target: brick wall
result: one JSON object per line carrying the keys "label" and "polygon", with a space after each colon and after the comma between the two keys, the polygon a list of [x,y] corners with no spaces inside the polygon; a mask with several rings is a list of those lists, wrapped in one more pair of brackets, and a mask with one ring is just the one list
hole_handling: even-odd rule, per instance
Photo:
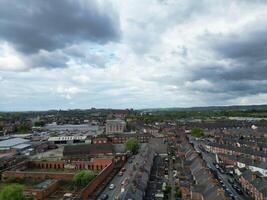
{"label": "brick wall", "polygon": [[82,169],[99,170],[105,169],[104,168],[107,166],[112,162],[112,158],[95,158],[89,161],[76,161],[68,162],[63,160],[55,161],[34,161],[28,162],[28,168],[32,168],[49,169],[63,169],[69,166],[70,167],[74,167],[72,168],[78,170]]}
{"label": "brick wall", "polygon": [[4,171],[2,175],[2,180],[5,180],[9,178],[10,177],[14,177],[19,179],[22,178],[43,179],[41,180],[50,179],[63,180],[70,181],[73,179],[74,175],[74,173],[66,173],[48,172],[34,172],[16,171]]}
{"label": "brick wall", "polygon": [[105,180],[112,171],[114,168],[114,162],[112,162],[105,168],[101,171],[99,175],[94,178],[83,190],[80,195],[83,200],[87,200],[93,193],[98,186]]}
{"label": "brick wall", "polygon": [[237,162],[234,160],[232,160],[222,155],[219,155],[219,158],[227,165],[234,165],[232,166],[237,165]]}
{"label": "brick wall", "polygon": [[56,181],[55,181],[46,188],[42,189],[34,189],[36,188],[29,189],[25,189],[24,192],[26,195],[30,195],[35,197],[37,200],[41,200],[45,198],[51,194],[51,193],[55,191],[58,186],[58,182]]}

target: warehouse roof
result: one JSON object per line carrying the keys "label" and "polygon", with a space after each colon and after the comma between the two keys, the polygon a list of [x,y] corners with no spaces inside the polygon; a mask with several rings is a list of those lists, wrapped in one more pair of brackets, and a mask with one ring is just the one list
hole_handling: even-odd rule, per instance
{"label": "warehouse roof", "polygon": [[0,148],[6,148],[15,146],[21,144],[30,142],[28,141],[30,140],[19,138],[11,138],[13,139],[9,139],[1,141],[0,142]]}

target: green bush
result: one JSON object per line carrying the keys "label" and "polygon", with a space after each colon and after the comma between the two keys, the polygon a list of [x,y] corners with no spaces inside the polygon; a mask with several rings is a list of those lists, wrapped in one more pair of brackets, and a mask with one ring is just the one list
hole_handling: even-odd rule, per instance
{"label": "green bush", "polygon": [[23,193],[23,189],[25,188],[21,185],[17,184],[12,184],[5,186],[0,193],[0,200],[33,200],[33,197],[26,197]]}
{"label": "green bush", "polygon": [[191,131],[191,135],[195,136],[196,137],[203,137],[204,136],[204,132],[203,129],[199,128],[192,128]]}
{"label": "green bush", "polygon": [[131,138],[127,140],[124,145],[126,151],[130,151],[134,153],[136,153],[139,147],[139,146],[138,142],[136,138]]}
{"label": "green bush", "polygon": [[78,172],[74,175],[74,176],[73,180],[77,186],[84,186],[88,184],[96,175],[97,174],[93,171],[89,170],[82,170]]}

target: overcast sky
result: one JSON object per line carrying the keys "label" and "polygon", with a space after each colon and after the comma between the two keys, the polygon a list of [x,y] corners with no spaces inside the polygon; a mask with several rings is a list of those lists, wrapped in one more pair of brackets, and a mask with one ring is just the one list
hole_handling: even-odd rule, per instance
{"label": "overcast sky", "polygon": [[102,107],[117,108],[185,107],[217,105],[258,104],[267,104],[267,1],[263,0],[129,0],[45,0],[0,0],[0,110],[36,110]]}

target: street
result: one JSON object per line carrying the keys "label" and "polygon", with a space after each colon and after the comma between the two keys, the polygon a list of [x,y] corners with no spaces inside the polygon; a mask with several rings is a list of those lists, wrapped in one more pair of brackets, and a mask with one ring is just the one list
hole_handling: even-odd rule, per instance
{"label": "street", "polygon": [[[136,170],[133,169],[134,163],[138,164],[142,163],[139,161],[143,160],[143,159],[140,153],[145,147],[145,145],[142,146],[141,146],[138,154],[133,157],[128,159],[128,160],[123,167],[124,168],[126,169],[124,173],[123,171],[123,176],[116,175],[105,188],[100,197],[104,194],[107,194],[109,200],[112,200],[117,198],[121,192],[122,187],[121,183],[127,178],[129,183],[133,177]],[[109,186],[112,184],[116,185],[114,189],[109,189]]]}
{"label": "street", "polygon": [[[106,194],[110,197],[107,199],[112,199],[116,196],[114,195],[120,193],[121,186],[121,182],[126,178],[130,176],[128,174],[131,168],[132,164],[133,163],[126,162],[124,166],[124,167],[126,170],[123,175],[124,176],[120,176],[116,175],[112,180],[106,187],[102,193],[102,194]],[[114,184],[115,185],[115,189],[111,190],[112,189],[109,189],[110,184]]]}
{"label": "street", "polygon": [[199,147],[200,142],[194,140],[193,142],[195,150],[198,152],[201,152],[203,158],[206,162],[208,167],[214,171],[218,174],[218,177],[222,182],[225,186],[225,189],[228,194],[232,194],[233,198],[236,200],[247,200],[250,199],[246,197],[237,193],[237,192],[233,187],[228,181],[230,177],[226,174],[222,174],[215,166],[213,163],[215,162],[215,155],[210,153],[205,152],[201,149]]}

